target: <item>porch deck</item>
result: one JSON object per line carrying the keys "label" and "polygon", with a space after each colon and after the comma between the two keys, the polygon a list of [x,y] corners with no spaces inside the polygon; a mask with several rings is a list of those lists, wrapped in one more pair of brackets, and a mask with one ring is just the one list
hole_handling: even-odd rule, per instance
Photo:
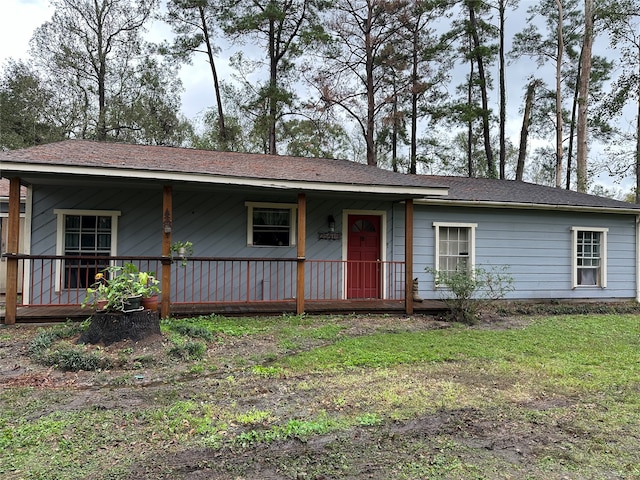
{"label": "porch deck", "polygon": [[[104,270],[105,266],[132,263],[141,271],[161,272],[166,265],[170,265],[170,315],[180,317],[217,313],[227,315],[276,315],[299,310],[295,298],[301,289],[304,293],[304,311],[308,313],[379,313],[400,314],[405,312],[405,264],[399,261],[304,260],[303,282],[298,278],[298,259],[191,257],[186,265],[182,266],[164,257],[123,257],[24,255],[13,255],[18,262],[19,271],[25,273],[18,283],[23,289],[19,291],[14,320],[21,322],[84,320],[92,314],[91,309],[79,307],[87,295],[86,287],[92,283],[96,272]],[[444,311],[445,305],[437,299],[414,303],[413,311],[419,313],[434,313]],[[370,291],[351,287],[369,282]],[[4,323],[5,315],[0,297],[0,322]]]}
{"label": "porch deck", "polygon": [[[279,315],[285,313],[295,313],[296,306],[295,301],[283,301],[279,302],[240,302],[196,304],[173,304],[171,308],[171,316],[182,317],[212,314],[212,313],[230,316],[243,315]],[[305,311],[310,314],[333,313],[340,313],[344,314],[355,313],[404,314],[404,302],[399,300],[376,300],[351,300],[305,301]],[[57,322],[63,322],[67,320],[82,321],[89,317],[92,313],[91,309],[83,309],[78,306],[65,306],[52,305],[48,306],[27,306],[19,307],[17,313],[17,322],[22,323]],[[436,300],[426,300],[414,303],[414,312],[418,314],[435,314],[444,312],[446,308],[443,302]],[[0,309],[0,323],[4,323],[4,311]]]}

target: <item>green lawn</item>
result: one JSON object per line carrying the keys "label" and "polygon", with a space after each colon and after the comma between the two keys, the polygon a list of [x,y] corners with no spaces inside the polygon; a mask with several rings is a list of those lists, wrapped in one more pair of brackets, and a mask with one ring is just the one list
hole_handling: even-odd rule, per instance
{"label": "green lawn", "polygon": [[[188,478],[180,454],[210,478],[261,478],[267,466],[284,478],[474,478],[593,478],[640,478],[640,317],[633,315],[574,315],[530,318],[523,322],[441,328],[416,328],[409,319],[396,328],[390,318],[380,328],[354,329],[367,318],[290,316],[258,319],[211,317],[163,322],[163,341],[152,348],[128,347],[115,352],[93,347],[91,354],[112,355],[112,369],[95,372],[57,373],[53,383],[40,385],[0,384],[0,473],[5,479],[156,478]],[[17,341],[18,334],[27,345],[42,342],[42,331],[26,334],[21,329],[1,328],[2,347]],[[283,454],[287,449],[298,451],[297,456]],[[47,372],[34,364],[32,372]],[[4,368],[15,359],[3,358]],[[25,354],[20,363],[32,361]]]}

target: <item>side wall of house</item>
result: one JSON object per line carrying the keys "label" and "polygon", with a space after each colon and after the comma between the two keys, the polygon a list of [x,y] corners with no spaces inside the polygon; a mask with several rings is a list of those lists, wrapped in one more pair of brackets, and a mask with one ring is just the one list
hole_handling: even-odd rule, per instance
{"label": "side wall of house", "polygon": [[[636,294],[636,236],[635,217],[631,215],[580,213],[553,211],[451,207],[416,205],[415,212],[414,251],[414,276],[419,278],[420,295],[426,298],[439,298],[439,292],[435,289],[432,276],[424,270],[434,265],[434,222],[472,223],[477,224],[475,250],[476,265],[486,268],[506,266],[514,281],[515,290],[506,297],[512,299],[634,299]],[[571,230],[573,226],[608,229],[607,264],[607,288],[593,287],[571,287],[572,256]],[[396,213],[394,226],[395,258],[401,259],[403,255],[404,224],[401,217]]]}

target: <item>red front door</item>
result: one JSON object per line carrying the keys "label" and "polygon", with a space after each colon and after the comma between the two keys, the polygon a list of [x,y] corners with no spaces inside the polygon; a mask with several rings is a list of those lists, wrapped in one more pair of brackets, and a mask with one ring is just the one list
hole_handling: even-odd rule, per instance
{"label": "red front door", "polygon": [[348,234],[347,257],[348,262],[347,275],[347,298],[353,299],[360,298],[380,298],[381,270],[380,257],[380,246],[381,242],[380,229],[380,217],[375,215],[348,215]]}

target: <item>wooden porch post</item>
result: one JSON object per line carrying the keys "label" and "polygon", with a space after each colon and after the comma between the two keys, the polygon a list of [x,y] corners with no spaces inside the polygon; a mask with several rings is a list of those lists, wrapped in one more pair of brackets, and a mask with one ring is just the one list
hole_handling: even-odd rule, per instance
{"label": "wooden porch post", "polygon": [[298,193],[297,220],[297,275],[296,298],[296,313],[300,314],[304,313],[305,279],[305,271],[306,229],[306,197],[304,193]]}
{"label": "wooden porch post", "polygon": [[[10,178],[8,218],[7,253],[12,254],[19,254],[20,206],[20,178]],[[9,255],[7,258],[6,275],[6,287],[5,324],[15,324],[17,313],[18,275],[18,259]]]}
{"label": "wooden porch post", "polygon": [[413,199],[407,199],[405,202],[405,312],[409,315],[413,314],[413,252],[414,242],[413,238],[414,224],[414,218]]}
{"label": "wooden porch post", "polygon": [[172,186],[164,186],[163,191],[162,226],[163,224],[162,245],[162,268],[161,289],[162,293],[161,304],[161,318],[167,318],[170,314],[171,271],[172,265],[170,257],[171,251],[170,249],[172,240]]}

